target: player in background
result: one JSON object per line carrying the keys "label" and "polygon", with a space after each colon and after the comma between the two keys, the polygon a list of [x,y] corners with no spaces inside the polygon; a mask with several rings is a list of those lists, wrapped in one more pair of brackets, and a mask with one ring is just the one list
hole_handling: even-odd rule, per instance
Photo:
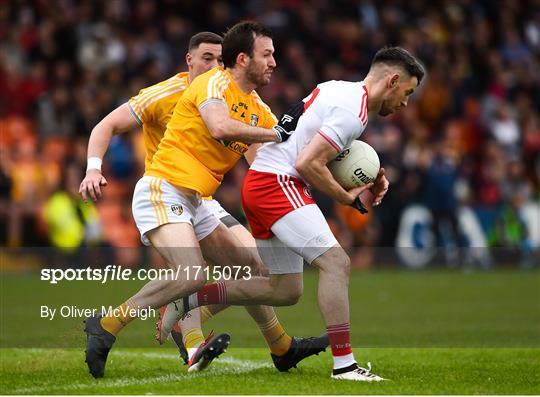
{"label": "player in background", "polygon": [[368,121],[368,114],[388,115],[406,106],[409,98],[423,78],[424,70],[420,63],[407,51],[399,47],[387,47],[377,51],[365,80],[358,82],[332,81],[319,84],[309,96],[304,99],[304,112],[299,119],[295,132],[288,141],[280,145],[266,144],[259,149],[244,181],[242,193],[243,204],[262,259],[269,269],[270,277],[213,283],[169,306],[171,310],[178,308],[177,315],[182,315],[191,309],[204,305],[224,302],[235,305],[254,304],[266,304],[275,306],[295,304],[302,293],[302,273],[304,260],[319,269],[318,304],[326,323],[334,361],[332,378],[362,381],[380,381],[382,378],[357,365],[350,345],[348,287],[350,260],[332,233],[321,211],[312,198],[309,191],[310,185],[342,204],[350,205],[362,212],[367,212],[360,199],[361,192],[369,190],[374,194],[374,205],[380,205],[389,185],[382,168],[373,183],[346,191],[335,181],[326,165],[363,133]]}
{"label": "player in background", "polygon": [[[133,130],[142,127],[145,152],[145,169],[150,165],[177,102],[191,81],[201,74],[222,64],[221,53],[222,37],[212,32],[200,32],[191,37],[185,59],[189,72],[182,72],[152,86],[143,89],[134,97],[114,110],[96,125],[91,134],[88,146],[88,162],[87,173],[80,185],[79,192],[85,201],[89,197],[95,201],[102,197],[101,187],[107,186],[107,182],[101,171],[101,162],[113,135]],[[218,345],[230,337],[226,334],[205,340],[201,327],[201,313],[194,310],[191,315],[181,322],[183,333],[177,328],[173,333],[173,339],[178,346],[183,360],[192,370],[204,369],[211,360],[201,354],[212,348],[213,356],[218,356],[221,352]],[[242,227],[239,222],[224,210],[218,202],[210,198],[205,202],[215,215],[235,232]],[[203,311],[205,319],[212,316],[211,307]],[[245,234],[242,229],[238,236],[248,243],[253,243],[245,240]],[[115,330],[109,327],[110,332]]]}
{"label": "player in background", "polygon": [[[264,28],[257,24],[245,23],[230,31],[229,59],[233,61],[227,69],[217,68],[196,79],[190,87],[182,92],[163,138],[156,153],[146,165],[146,175],[137,183],[133,205],[134,215],[144,243],[150,241],[173,269],[182,268],[179,280],[162,280],[148,283],[141,291],[121,305],[116,313],[128,313],[130,309],[156,307],[168,303],[182,294],[184,290],[195,291],[205,283],[203,271],[196,275],[196,267],[205,266],[197,240],[199,238],[206,259],[214,263],[233,265],[246,264],[257,270],[261,259],[250,250],[226,227],[218,222],[200,196],[212,195],[218,185],[214,177],[220,173],[219,165],[231,168],[247,149],[247,144],[227,140],[239,133],[247,141],[275,141],[287,139],[288,134],[282,126],[275,126],[277,120],[253,89],[268,83],[275,64],[271,39]],[[292,338],[284,331],[271,307],[248,307],[248,311],[257,323],[270,348],[274,363],[279,370],[288,370],[304,358],[322,351],[328,344],[327,338]],[[119,331],[133,319],[129,314],[115,317],[91,318],[86,322],[87,342],[87,362],[91,373],[96,377],[103,376],[107,355]],[[217,171],[210,176],[215,187],[212,191],[187,189],[178,184],[174,186],[163,178],[154,176],[164,174],[175,176],[206,168],[206,162],[194,151],[170,150],[171,146],[184,147],[185,143],[199,145],[196,149],[207,156],[210,163],[218,158]],[[221,345],[197,351],[196,356],[206,359],[227,346],[222,339]],[[105,181],[95,178],[85,184],[87,190],[90,182],[96,199],[100,195],[99,184]],[[144,121],[136,111],[149,103],[130,103],[127,107],[144,125]],[[213,130],[217,124],[221,140],[215,139],[206,126],[210,122]],[[203,181],[209,177],[194,172],[192,181]],[[254,241],[245,239],[247,232],[242,226],[242,240],[254,247]],[[260,121],[266,128],[252,127],[246,124],[256,125]],[[101,158],[106,147],[95,156]],[[156,96],[164,94],[157,87]],[[216,307],[207,317],[220,309]],[[159,338],[162,342],[168,334]],[[157,161],[160,151],[162,157]],[[200,164],[195,167],[194,160]]]}

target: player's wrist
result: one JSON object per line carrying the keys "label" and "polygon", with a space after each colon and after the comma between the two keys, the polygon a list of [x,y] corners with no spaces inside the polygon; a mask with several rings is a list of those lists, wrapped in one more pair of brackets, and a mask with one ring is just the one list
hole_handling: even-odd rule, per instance
{"label": "player's wrist", "polygon": [[87,165],[86,172],[88,172],[92,170],[100,172],[102,171],[101,166],[102,168],[102,159],[96,156],[92,156],[87,158]]}
{"label": "player's wrist", "polygon": [[341,204],[348,205],[353,205],[354,202],[356,198],[356,196],[352,194],[348,193],[343,199],[341,202]]}
{"label": "player's wrist", "polygon": [[361,200],[360,197],[361,196],[357,196],[351,205],[351,206],[357,210],[362,214],[367,214],[368,212],[368,210]]}
{"label": "player's wrist", "polygon": [[272,128],[276,136],[276,140],[275,141],[279,143],[283,141],[283,134],[285,133],[283,128],[277,125]]}

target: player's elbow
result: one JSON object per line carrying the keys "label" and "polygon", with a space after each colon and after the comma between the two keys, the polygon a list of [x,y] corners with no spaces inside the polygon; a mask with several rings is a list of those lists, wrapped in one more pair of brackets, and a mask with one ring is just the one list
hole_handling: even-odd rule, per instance
{"label": "player's elbow", "polygon": [[219,125],[210,126],[208,129],[212,137],[217,140],[222,140],[228,138],[228,136],[227,129],[222,125],[217,124]]}
{"label": "player's elbow", "polygon": [[116,126],[111,121],[105,118],[95,125],[91,132],[91,136],[98,138],[106,138],[116,134],[120,132]]}
{"label": "player's elbow", "polygon": [[318,162],[314,159],[310,158],[306,156],[299,156],[295,163],[295,168],[302,178],[306,180],[306,181],[310,181],[312,176],[316,174],[321,172],[319,168]]}
{"label": "player's elbow", "polygon": [[308,167],[308,163],[303,156],[300,156],[296,159],[294,167],[301,176],[305,176],[305,174],[307,171]]}

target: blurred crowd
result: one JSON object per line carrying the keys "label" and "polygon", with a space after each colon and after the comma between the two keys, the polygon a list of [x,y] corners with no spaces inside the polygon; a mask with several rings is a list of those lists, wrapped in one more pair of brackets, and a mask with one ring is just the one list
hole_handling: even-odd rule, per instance
{"label": "blurred crowd", "polygon": [[[278,116],[287,105],[307,95],[317,83],[332,79],[361,80],[366,73],[373,55],[382,45],[403,45],[425,63],[428,74],[406,109],[389,118],[372,118],[363,138],[377,150],[392,186],[382,205],[363,217],[350,208],[337,205],[326,197],[316,197],[343,246],[353,248],[353,262],[360,267],[373,263],[372,246],[394,246],[401,212],[412,203],[422,203],[432,212],[435,226],[444,221],[459,241],[455,215],[462,204],[474,209],[490,246],[520,246],[527,242],[527,231],[519,208],[540,197],[540,3],[536,1],[456,0],[440,1],[250,0],[242,2],[178,0],[56,0],[4,1],[0,7],[0,240],[1,246],[100,245],[115,247],[139,246],[139,236],[131,215],[131,196],[144,162],[141,134],[136,132],[114,137],[104,163],[104,175],[109,181],[102,200],[95,205],[78,201],[77,191],[86,166],[86,147],[91,129],[102,117],[145,87],[186,69],[184,57],[190,35],[203,30],[221,33],[241,19],[255,19],[273,28],[277,65],[271,84],[259,92]],[[239,197],[240,187],[247,166],[242,161],[227,177],[216,198],[238,219],[244,220]]]}

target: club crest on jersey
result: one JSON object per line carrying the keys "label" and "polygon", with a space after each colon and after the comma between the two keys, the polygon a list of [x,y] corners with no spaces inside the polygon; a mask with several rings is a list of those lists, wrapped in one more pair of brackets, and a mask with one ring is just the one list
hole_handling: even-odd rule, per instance
{"label": "club crest on jersey", "polygon": [[307,197],[312,198],[312,196],[310,188],[306,186],[303,187],[303,192]]}
{"label": "club crest on jersey", "polygon": [[257,126],[259,121],[259,116],[255,114],[251,114],[251,118],[250,125],[253,126]]}
{"label": "club crest on jersey", "polygon": [[171,205],[171,211],[175,214],[179,216],[182,215],[183,211],[183,207],[180,205]]}

